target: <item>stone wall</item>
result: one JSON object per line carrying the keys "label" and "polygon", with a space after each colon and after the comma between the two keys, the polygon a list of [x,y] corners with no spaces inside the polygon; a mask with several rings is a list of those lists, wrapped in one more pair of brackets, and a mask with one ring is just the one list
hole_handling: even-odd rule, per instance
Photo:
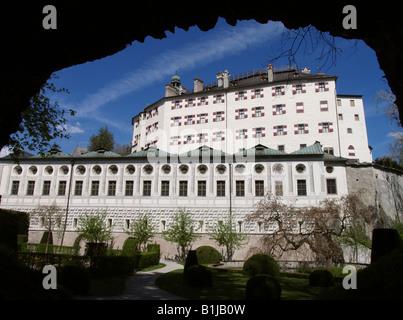
{"label": "stone wall", "polygon": [[373,206],[376,217],[373,227],[389,227],[397,217],[403,218],[403,172],[384,167],[371,164],[350,164],[346,168],[348,193],[361,192],[363,199],[368,205]]}

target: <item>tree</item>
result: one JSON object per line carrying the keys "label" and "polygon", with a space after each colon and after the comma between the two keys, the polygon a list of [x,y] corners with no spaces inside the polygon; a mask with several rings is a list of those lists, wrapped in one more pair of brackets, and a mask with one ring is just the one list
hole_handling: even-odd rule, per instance
{"label": "tree", "polygon": [[244,243],[247,239],[247,236],[240,233],[236,231],[236,228],[231,214],[229,214],[225,222],[218,222],[212,229],[210,234],[210,238],[216,241],[218,245],[226,247],[226,257],[227,261],[231,261],[234,253],[237,249],[241,248]]}
{"label": "tree", "polygon": [[395,102],[396,98],[394,94],[389,91],[382,90],[378,92],[377,99],[377,107],[379,107],[381,102],[387,103],[381,107],[383,114],[388,118],[392,131],[388,135],[391,139],[389,153],[386,155],[392,160],[396,162],[401,166],[403,166],[403,134],[402,127],[401,123],[399,119],[399,112],[398,107]]}
{"label": "tree", "polygon": [[118,143],[116,143],[114,147],[113,152],[117,153],[123,156],[131,154],[131,145],[129,144],[124,144],[122,145]]}
{"label": "tree", "polygon": [[328,198],[324,200],[317,206],[303,207],[296,207],[291,204],[287,204],[279,197],[269,193],[257,205],[257,210],[249,216],[247,220],[263,223],[264,227],[273,230],[263,238],[263,246],[269,255],[274,256],[279,256],[288,251],[295,251],[307,245],[316,255],[318,261],[335,262],[343,261],[343,256],[341,248],[336,237],[341,236],[348,226],[357,221],[365,222],[367,225],[371,221],[373,209],[365,204],[361,199],[360,194],[351,194],[338,198]]}
{"label": "tree", "polygon": [[94,214],[89,213],[85,212],[83,216],[79,218],[77,231],[81,237],[89,242],[96,243],[101,243],[109,241],[113,239],[112,235],[112,231],[113,225],[107,225],[106,221],[107,211],[98,211]]}
{"label": "tree", "polygon": [[152,223],[150,217],[147,215],[141,215],[138,220],[133,222],[125,232],[126,233],[131,236],[138,240],[138,251],[146,251],[149,240],[153,238],[155,234],[155,227]]}
{"label": "tree", "polygon": [[195,221],[191,217],[191,213],[187,211],[183,208],[180,208],[178,214],[177,212],[173,218],[173,223],[168,230],[163,232],[164,239],[170,242],[176,243],[178,246],[178,255],[180,260],[185,260],[187,253],[190,248],[192,243],[199,237],[195,232]]}
{"label": "tree", "polygon": [[98,132],[98,134],[95,134],[90,137],[88,147],[88,151],[95,151],[101,148],[108,150],[112,150],[114,147],[115,143],[113,133],[109,130],[107,126],[103,127],[101,127]]}
{"label": "tree", "polygon": [[35,210],[33,211],[32,215],[40,220],[40,225],[46,229],[47,235],[45,253],[48,253],[48,249],[50,242],[50,238],[53,231],[60,231],[62,228],[62,220],[63,214],[60,208],[54,203],[52,205],[46,206],[40,206]]}
{"label": "tree", "polygon": [[[41,88],[39,92],[30,99],[30,107],[26,109],[22,112],[22,122],[20,123],[18,131],[10,136],[7,146],[11,151],[10,155],[17,161],[23,150],[27,149],[31,151],[38,151],[42,154],[49,150],[52,140],[59,138],[69,139],[70,135],[66,133],[66,125],[67,121],[65,117],[65,110],[60,108],[58,102],[51,103],[50,99],[46,96],[53,93],[69,93],[66,88],[57,89],[51,81],[57,77],[53,74]],[[70,109],[70,116],[74,116],[76,112]]]}

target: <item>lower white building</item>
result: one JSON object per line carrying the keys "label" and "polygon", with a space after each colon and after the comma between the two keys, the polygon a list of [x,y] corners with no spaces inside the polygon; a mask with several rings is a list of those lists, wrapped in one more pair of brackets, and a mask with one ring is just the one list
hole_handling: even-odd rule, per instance
{"label": "lower white building", "polygon": [[[173,215],[181,208],[188,210],[197,224],[197,232],[203,235],[195,245],[202,244],[216,245],[209,239],[208,232],[218,221],[224,221],[231,210],[237,230],[252,236],[247,245],[236,253],[235,259],[244,259],[250,249],[256,245],[261,236],[272,231],[264,228],[257,222],[246,222],[246,217],[256,209],[256,204],[263,199],[266,192],[281,196],[283,200],[296,206],[316,205],[327,197],[339,197],[349,192],[346,171],[346,159],[324,153],[321,145],[317,143],[289,154],[260,145],[231,155],[205,146],[178,155],[151,148],[125,156],[104,150],[90,152],[74,157],[54,149],[44,156],[35,156],[21,159],[19,164],[15,164],[10,157],[0,159],[0,192],[2,196],[1,207],[28,212],[32,212],[40,206],[56,204],[64,214],[67,222],[63,245],[72,245],[77,237],[76,230],[79,218],[85,212],[107,211],[107,222],[114,226],[116,248],[120,248],[127,236],[124,232],[133,220],[144,214],[149,214],[158,231],[155,241],[162,245],[162,256],[173,257],[176,252],[176,246],[161,239],[161,232],[169,228]],[[29,235],[29,242],[39,242],[45,229],[39,219],[31,219]],[[61,240],[54,238],[55,245]]]}

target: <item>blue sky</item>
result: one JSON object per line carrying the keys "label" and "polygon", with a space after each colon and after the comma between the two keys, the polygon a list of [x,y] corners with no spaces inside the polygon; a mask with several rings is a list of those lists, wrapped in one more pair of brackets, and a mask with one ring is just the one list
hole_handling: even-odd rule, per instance
{"label": "blue sky", "polygon": [[[143,43],[135,42],[124,50],[112,56],[61,70],[56,73],[59,78],[54,81],[57,88],[68,88],[70,95],[62,94],[52,97],[64,108],[77,110],[77,115],[68,119],[68,130],[71,135],[71,139],[56,141],[64,152],[71,153],[76,146],[87,146],[89,137],[101,127],[107,125],[114,134],[116,142],[122,144],[130,143],[132,136],[131,118],[142,110],[146,104],[151,104],[164,96],[165,86],[177,70],[184,87],[193,88],[193,78],[198,77],[207,82],[215,81],[217,72],[227,70],[233,75],[255,69],[264,68],[280,50],[285,29],[281,23],[275,22],[260,24],[254,21],[241,21],[233,28],[220,19],[214,29],[203,33],[196,26],[186,31],[177,28],[174,33],[166,32],[167,38],[161,40],[147,37]],[[388,121],[376,106],[376,97],[379,90],[389,90],[382,71],[379,67],[375,53],[361,41],[347,40],[336,38],[336,44],[341,52],[334,64],[329,63],[318,71],[338,76],[337,89],[338,94],[358,94],[363,95],[369,143],[374,148],[373,153],[374,159],[387,152],[391,128]],[[302,50],[295,56],[299,67],[310,67],[315,74],[324,61],[318,61],[321,48],[312,53],[309,46],[307,51]],[[275,66],[287,65],[289,61],[285,58],[274,63]]]}

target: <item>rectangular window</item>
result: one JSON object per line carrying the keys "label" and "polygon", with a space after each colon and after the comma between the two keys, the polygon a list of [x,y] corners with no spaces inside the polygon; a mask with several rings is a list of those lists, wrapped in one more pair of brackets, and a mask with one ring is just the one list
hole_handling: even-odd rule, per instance
{"label": "rectangular window", "polygon": [[283,186],[282,181],[275,181],[275,195],[278,196],[283,196]]}
{"label": "rectangular window", "polygon": [[325,83],[323,82],[321,83],[319,83],[319,92],[324,92],[325,90]]}
{"label": "rectangular window", "polygon": [[255,195],[259,197],[265,196],[264,195],[264,181],[262,180],[255,180]]}
{"label": "rectangular window", "polygon": [[151,181],[147,180],[148,181],[143,181],[143,196],[151,196]]}
{"label": "rectangular window", "polygon": [[108,196],[115,196],[116,194],[116,181],[109,181],[108,186]]}
{"label": "rectangular window", "polygon": [[223,119],[223,112],[217,112],[216,115],[216,121],[222,121]]}
{"label": "rectangular window", "polygon": [[238,91],[238,99],[240,100],[244,100],[245,98],[244,91],[240,91],[239,93]]}
{"label": "rectangular window", "polygon": [[98,181],[92,181],[91,186],[91,194],[89,195],[94,196],[98,196],[99,192],[99,190],[100,182]]}
{"label": "rectangular window", "polygon": [[306,180],[297,180],[297,192],[298,196],[306,196],[307,194],[306,184]]}
{"label": "rectangular window", "polygon": [[260,98],[261,96],[261,89],[256,89],[255,92],[255,98]]}
{"label": "rectangular window", "polygon": [[134,185],[134,181],[126,181],[125,188],[125,196],[133,196]]}
{"label": "rectangular window", "polygon": [[327,181],[327,194],[337,194],[336,181],[336,179],[329,179],[325,180]]}
{"label": "rectangular window", "polygon": [[74,195],[76,196],[80,196],[82,195],[83,185],[83,181],[76,181],[75,186]]}
{"label": "rectangular window", "polygon": [[284,135],[284,126],[280,125],[282,126],[277,126],[277,135]]}
{"label": "rectangular window", "polygon": [[359,121],[359,115],[357,114],[354,115],[355,121]]}
{"label": "rectangular window", "polygon": [[225,181],[217,181],[217,196],[221,197],[225,197]]}
{"label": "rectangular window", "polygon": [[207,114],[200,114],[200,122],[203,123],[207,123],[207,120],[206,122],[207,118]]}
{"label": "rectangular window", "polygon": [[179,196],[186,197],[188,192],[188,181],[179,181]]}
{"label": "rectangular window", "polygon": [[255,117],[261,117],[262,115],[262,107],[256,107],[255,110]]}
{"label": "rectangular window", "polygon": [[343,114],[338,114],[338,116],[339,120],[343,120]]}
{"label": "rectangular window", "polygon": [[278,151],[286,152],[285,151],[285,146],[283,145],[278,145]]}
{"label": "rectangular window", "polygon": [[275,90],[275,95],[277,96],[282,95],[282,87],[278,86],[280,87],[276,87]]}
{"label": "rectangular window", "polygon": [[329,123],[322,123],[322,128],[323,132],[329,132]]}
{"label": "rectangular window", "polygon": [[64,196],[66,193],[67,181],[60,181],[59,183],[58,192],[58,196]]}
{"label": "rectangular window", "polygon": [[206,97],[201,97],[201,105],[206,105]]}
{"label": "rectangular window", "polygon": [[304,134],[305,132],[305,125],[303,124],[298,124],[298,134]]}
{"label": "rectangular window", "polygon": [[169,181],[161,181],[161,196],[169,196]]}
{"label": "rectangular window", "polygon": [[193,107],[193,99],[189,99],[188,101],[188,105],[189,107]]}
{"label": "rectangular window", "polygon": [[245,182],[242,180],[237,180],[236,183],[236,196],[245,196]]}
{"label": "rectangular window", "polygon": [[353,107],[355,106],[355,101],[354,100],[350,100],[350,106]]}
{"label": "rectangular window", "polygon": [[325,147],[323,150],[324,152],[330,154],[330,155],[334,155],[334,149],[331,147]]}
{"label": "rectangular window", "polygon": [[222,95],[217,95],[216,99],[216,103],[221,103],[222,101]]}
{"label": "rectangular window", "polygon": [[50,194],[50,191],[51,181],[44,181],[42,195],[44,195],[45,196]]}
{"label": "rectangular window", "polygon": [[202,196],[205,197],[206,195],[206,181],[198,181],[198,196]]}
{"label": "rectangular window", "polygon": [[19,185],[20,182],[18,181],[14,181],[12,182],[11,195],[18,195]]}
{"label": "rectangular window", "polygon": [[301,84],[297,84],[296,87],[296,92],[297,94],[301,94],[302,92],[302,85]]}

